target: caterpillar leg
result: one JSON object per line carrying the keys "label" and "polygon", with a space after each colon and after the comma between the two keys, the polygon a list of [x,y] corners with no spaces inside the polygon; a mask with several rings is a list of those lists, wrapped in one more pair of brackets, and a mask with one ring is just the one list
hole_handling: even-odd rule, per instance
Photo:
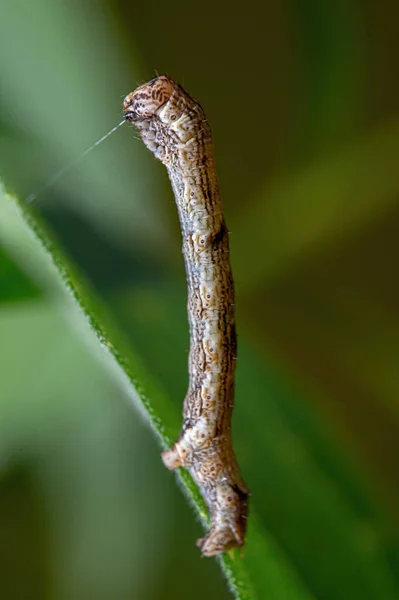
{"label": "caterpillar leg", "polygon": [[179,467],[185,467],[189,466],[190,462],[188,459],[189,454],[187,446],[183,441],[177,441],[171,448],[163,452],[162,452],[161,456],[164,464],[169,470],[173,470]]}
{"label": "caterpillar leg", "polygon": [[177,442],[168,450],[162,453],[162,459],[166,467],[170,470],[180,467],[187,467],[192,466],[196,453],[211,442],[214,436],[214,424],[210,424],[208,419],[203,416],[199,418],[194,426],[188,427],[183,430]]}

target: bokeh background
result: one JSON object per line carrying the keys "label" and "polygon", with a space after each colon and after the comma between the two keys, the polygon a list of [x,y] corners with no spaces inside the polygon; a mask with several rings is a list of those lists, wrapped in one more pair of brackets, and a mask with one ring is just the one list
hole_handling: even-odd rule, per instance
{"label": "bokeh background", "polygon": [[[236,284],[239,353],[234,433],[239,459],[262,523],[315,598],[394,598],[399,585],[398,505],[399,497],[399,295],[398,272],[399,232],[399,9],[396,0],[289,0],[266,2],[137,3],[132,0],[6,0],[0,7],[0,169],[8,187],[25,197],[120,121],[122,97],[158,72],[171,75],[202,102],[212,127]],[[141,417],[60,311],[43,294],[38,283],[24,274],[0,240],[0,583],[3,599],[141,599],[230,598],[230,594],[215,560],[201,560],[193,542],[202,532],[173,478],[160,464],[158,444]],[[126,124],[36,199],[37,210],[117,321],[143,364],[180,410],[187,383],[188,334],[185,309],[186,291],[178,220],[166,172],[138,140]],[[382,560],[371,584],[368,558],[378,554]],[[351,560],[353,547],[361,558]]]}

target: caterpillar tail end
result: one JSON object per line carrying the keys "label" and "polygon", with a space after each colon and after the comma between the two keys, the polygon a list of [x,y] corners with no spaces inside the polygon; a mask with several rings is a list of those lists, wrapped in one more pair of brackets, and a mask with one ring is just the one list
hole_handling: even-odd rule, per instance
{"label": "caterpillar tail end", "polygon": [[218,555],[237,547],[241,547],[245,540],[237,540],[237,538],[232,531],[230,527],[221,528],[213,527],[206,536],[197,540],[196,545],[201,549],[202,556],[209,557]]}

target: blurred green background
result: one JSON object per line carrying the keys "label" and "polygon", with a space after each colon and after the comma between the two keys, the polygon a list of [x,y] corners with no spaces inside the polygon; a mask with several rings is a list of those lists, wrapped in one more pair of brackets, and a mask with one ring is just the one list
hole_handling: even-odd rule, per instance
{"label": "blurred green background", "polygon": [[[213,130],[216,158],[230,235],[232,265],[236,282],[239,349],[234,436],[238,455],[263,534],[270,537],[313,599],[399,598],[399,555],[397,506],[399,499],[399,285],[398,280],[399,200],[399,8],[395,0],[295,0],[260,2],[142,3],[124,0],[6,0],[0,7],[0,170],[8,187],[25,197],[120,121],[122,97],[158,72],[174,76],[204,107]],[[171,475],[162,466],[156,441],[122,391],[64,316],[62,310],[41,291],[40,276],[27,275],[0,234],[0,586],[3,599],[48,599],[221,599],[231,597],[216,561],[201,560],[193,542],[202,531]],[[188,337],[185,280],[178,220],[167,175],[126,124],[36,200],[34,207],[101,297],[155,381],[160,382],[179,412],[187,384]],[[260,587],[253,598],[291,598],[289,592],[266,596]]]}

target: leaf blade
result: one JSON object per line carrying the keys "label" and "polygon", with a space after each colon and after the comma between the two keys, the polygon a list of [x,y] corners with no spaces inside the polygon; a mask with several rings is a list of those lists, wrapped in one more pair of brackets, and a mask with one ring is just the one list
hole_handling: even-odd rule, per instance
{"label": "leaf blade", "polygon": [[[139,359],[129,348],[100,303],[82,282],[81,278],[70,264],[39,221],[26,206],[0,188],[0,241],[28,274],[32,277],[53,301],[60,304],[70,320],[108,368],[153,429],[163,447],[169,446],[180,419],[179,414],[162,390],[146,372]],[[286,561],[281,551],[280,558],[272,562],[271,558],[275,553],[272,542],[258,532],[253,522],[250,527],[250,537],[257,549],[255,553],[257,560],[243,560],[240,556],[233,559],[229,556],[220,557],[220,563],[230,588],[238,600],[250,600],[263,597],[272,590],[276,599],[306,600],[309,595],[296,573],[295,568]],[[176,473],[184,492],[197,511],[202,522],[207,523],[203,500],[187,472]],[[253,581],[253,567],[263,574],[263,581]],[[285,582],[284,589],[278,585],[281,581]],[[99,345],[104,352],[98,352]]]}

